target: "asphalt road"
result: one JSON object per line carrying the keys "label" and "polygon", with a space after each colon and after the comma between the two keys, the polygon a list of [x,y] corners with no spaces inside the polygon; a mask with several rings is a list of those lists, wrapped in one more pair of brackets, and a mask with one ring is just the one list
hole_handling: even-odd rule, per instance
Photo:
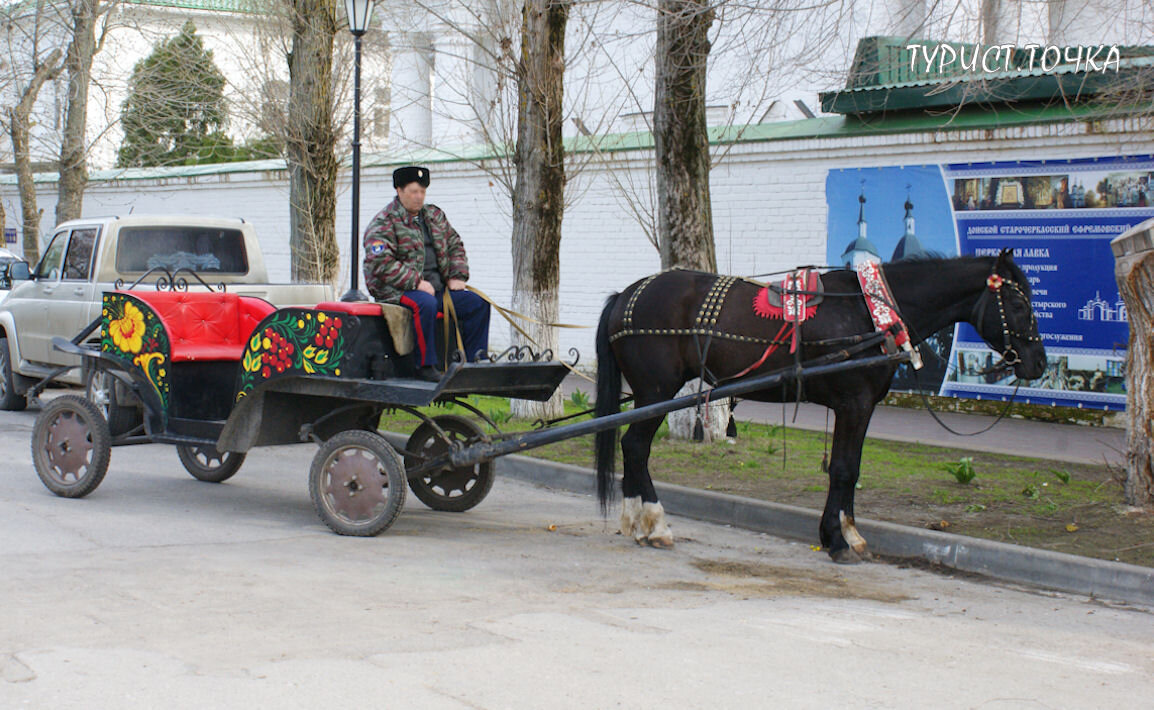
{"label": "asphalt road", "polygon": [[829,708],[1058,708],[1131,707],[1154,694],[1154,614],[878,563],[844,568],[807,546],[729,528],[673,518],[679,545],[670,552],[638,547],[601,519],[592,499],[499,479],[490,497],[472,512],[458,515],[430,512],[412,497],[395,526],[377,539],[343,538],[329,533],[312,511],[305,484],[314,445],[256,450],[233,481],[220,485],[199,483],[184,473],[172,448],[159,446],[117,448],[105,484],[83,501],[55,498],[36,479],[28,450],[34,412],[0,415],[0,708],[301,708],[365,706],[392,708]]}

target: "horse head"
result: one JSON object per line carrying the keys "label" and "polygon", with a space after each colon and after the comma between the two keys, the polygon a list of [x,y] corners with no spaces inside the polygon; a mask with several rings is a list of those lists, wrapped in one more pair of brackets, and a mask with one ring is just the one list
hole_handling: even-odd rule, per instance
{"label": "horse head", "polygon": [[983,290],[974,306],[969,321],[992,348],[1001,354],[1002,360],[994,367],[999,369],[1012,367],[1016,376],[1024,380],[1037,379],[1044,374],[1047,362],[1044,348],[1032,307],[1030,284],[1023,271],[1013,261],[1011,249],[1003,249],[996,259],[992,269],[986,278]]}

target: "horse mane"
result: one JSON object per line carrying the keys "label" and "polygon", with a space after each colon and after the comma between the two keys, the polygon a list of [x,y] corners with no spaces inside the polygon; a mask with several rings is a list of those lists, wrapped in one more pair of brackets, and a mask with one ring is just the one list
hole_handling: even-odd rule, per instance
{"label": "horse mane", "polygon": [[894,260],[888,263],[923,262],[940,261],[947,260],[949,257],[937,251],[926,251],[909,255],[897,260]]}
{"label": "horse mane", "polygon": [[[883,263],[884,268],[896,267],[900,270],[904,267],[909,266],[934,267],[943,268],[952,263],[967,262],[982,262],[989,264],[987,268],[992,269],[997,260],[996,256],[980,256],[966,255],[949,257],[933,252],[913,255],[896,261]],[[1005,263],[1011,271],[1012,280],[1023,290],[1028,300],[1032,295],[1030,283],[1024,271],[1012,259]]]}

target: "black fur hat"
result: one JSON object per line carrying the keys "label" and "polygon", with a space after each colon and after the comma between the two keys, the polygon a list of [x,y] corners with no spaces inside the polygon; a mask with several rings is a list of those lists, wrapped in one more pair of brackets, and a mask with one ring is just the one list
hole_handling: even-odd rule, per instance
{"label": "black fur hat", "polygon": [[418,182],[423,187],[427,188],[430,183],[430,174],[427,168],[419,166],[406,166],[396,169],[393,173],[393,183],[395,188],[402,188],[413,182]]}

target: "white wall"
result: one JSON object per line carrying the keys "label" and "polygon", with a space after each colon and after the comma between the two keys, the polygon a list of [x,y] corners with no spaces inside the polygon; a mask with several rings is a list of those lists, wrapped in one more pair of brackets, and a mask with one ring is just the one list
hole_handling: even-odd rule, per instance
{"label": "white wall", "polygon": [[[743,143],[734,147],[710,176],[719,270],[742,275],[761,274],[803,264],[823,264],[826,257],[825,178],[830,169],[1001,160],[1060,159],[1154,153],[1154,133],[1150,118],[1100,122],[1092,133],[1084,123],[1048,124],[991,130],[941,131],[905,135],[816,138]],[[605,170],[629,174],[644,185],[645,153],[616,154],[609,166],[593,166],[571,178],[561,246],[561,321],[593,326],[607,295],[660,268],[658,254],[623,205],[623,194]],[[256,225],[274,281],[289,279],[287,174],[277,171],[96,183],[86,192],[85,215],[127,213],[196,213],[242,217]],[[508,199],[481,169],[462,163],[433,163],[429,201],[442,207],[465,240],[473,275],[472,283],[502,304],[511,303],[510,209]],[[363,169],[361,229],[392,198],[391,166]],[[593,330],[561,330],[562,351],[578,346],[586,363],[592,359]],[[337,239],[344,254],[350,239],[348,184],[342,184],[338,200]],[[19,212],[11,177],[0,179],[9,228],[19,224]],[[47,216],[54,211],[55,184],[44,182],[38,198]],[[509,328],[495,316],[492,337],[494,347],[509,341]],[[347,289],[347,269],[343,267],[338,293]]]}

